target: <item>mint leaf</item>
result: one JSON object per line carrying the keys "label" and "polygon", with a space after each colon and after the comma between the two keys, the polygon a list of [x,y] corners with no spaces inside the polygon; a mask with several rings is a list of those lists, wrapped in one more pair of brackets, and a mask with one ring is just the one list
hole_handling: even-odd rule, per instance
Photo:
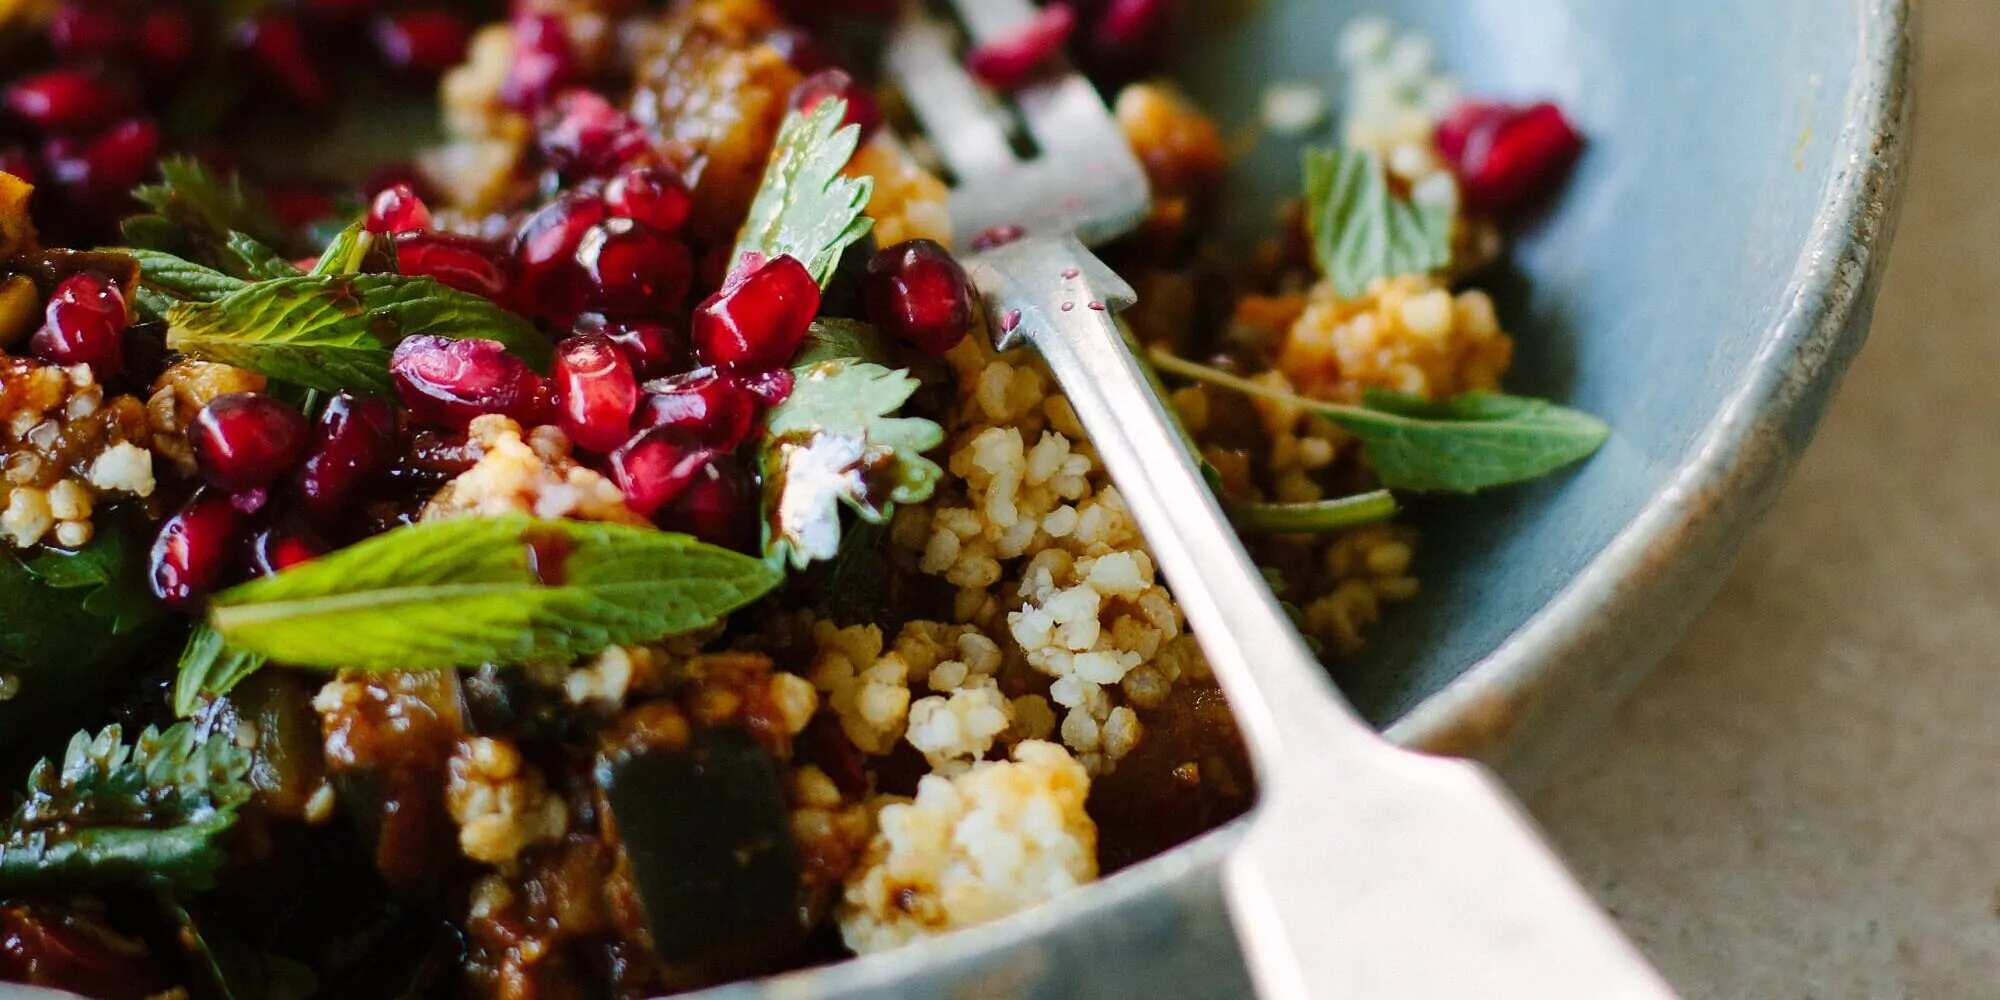
{"label": "mint leaf", "polygon": [[257,371],[270,377],[329,392],[351,390],[386,395],[392,388],[387,369],[393,346],[409,335],[494,339],[535,366],[545,366],[550,352],[548,342],[531,324],[482,297],[452,289],[426,277],[370,274],[354,276],[303,276],[254,282],[211,302],[184,302],[168,310],[168,346],[191,356]]}
{"label": "mint leaf", "polygon": [[1593,454],[1609,435],[1609,427],[1594,416],[1537,399],[1476,391],[1440,403],[1378,390],[1369,391],[1362,407],[1306,398],[1180,358],[1156,348],[1152,359],[1164,371],[1298,407],[1323,416],[1360,439],[1379,479],[1386,487],[1419,491],[1467,492],[1538,478]]}
{"label": "mint leaf", "polygon": [[1452,214],[1446,209],[1414,205],[1391,194],[1382,163],[1373,152],[1354,149],[1308,149],[1304,159],[1306,216],[1317,263],[1342,297],[1353,298],[1362,295],[1373,280],[1440,271],[1450,266]]}
{"label": "mint leaf", "polygon": [[227,246],[239,258],[248,277],[254,281],[297,276],[303,273],[296,265],[285,259],[270,247],[244,233],[231,231],[227,239]]}
{"label": "mint leaf", "polygon": [[812,561],[832,558],[840,549],[840,507],[845,506],[872,523],[885,523],[897,503],[914,503],[929,498],[942,474],[940,467],[922,454],[943,442],[943,428],[928,419],[890,416],[903,406],[920,383],[915,379],[877,364],[848,359],[822,362],[796,369],[797,380],[790,398],[769,412],[760,445],[760,463],[764,481],[765,555],[772,564],[802,569]]}
{"label": "mint leaf", "polygon": [[337,233],[318,258],[311,272],[314,276],[355,274],[366,271],[395,272],[394,246],[393,242],[367,230],[363,221],[358,220]]}
{"label": "mint leaf", "polygon": [[198,623],[192,631],[178,663],[173,699],[174,710],[181,718],[191,716],[205,701],[222,697],[248,676],[262,668],[267,661],[264,656],[230,648],[218,633],[205,623]]}
{"label": "mint leaf", "polygon": [[121,727],[110,724],[94,736],[80,731],[72,739],[60,763],[45,758],[30,771],[26,796],[7,822],[0,843],[0,891],[158,880],[182,889],[210,888],[225,857],[217,841],[235,821],[237,808],[250,797],[250,753],[225,736],[210,738],[188,723],[178,723],[161,732],[149,726],[132,745],[123,743]]}
{"label": "mint leaf", "polygon": [[1229,517],[1239,530],[1249,533],[1272,534],[1316,534],[1332,532],[1388,520],[1400,509],[1392,494],[1385,489],[1357,495],[1306,503],[1233,503],[1228,505]]}
{"label": "mint leaf", "polygon": [[165,252],[141,248],[109,248],[108,252],[123,253],[137,261],[141,270],[141,298],[144,302],[149,291],[162,297],[154,300],[161,316],[176,300],[215,301],[248,284],[244,280]]}
{"label": "mint leaf", "polygon": [[766,593],[779,582],[780,574],[752,557],[699,542],[687,536],[638,527],[505,516],[428,522],[401,527],[270,577],[238,586],[213,597],[208,622],[229,646],[289,665],[329,668],[416,669],[569,661],[615,644],[647,642],[705,627]]}
{"label": "mint leaf", "polygon": [[753,251],[768,258],[787,254],[803,263],[823,287],[827,285],[843,252],[870,232],[874,222],[862,214],[873,192],[872,178],[847,178],[841,174],[859,146],[860,130],[857,125],[842,126],[847,103],[835,97],[821,100],[809,114],[791,111],[781,126],[765,174],[732,254],[732,262]]}
{"label": "mint leaf", "polygon": [[126,242],[136,247],[166,252],[239,278],[254,278],[250,263],[231,246],[232,234],[239,233],[260,244],[273,244],[279,237],[267,202],[233,173],[224,178],[190,157],[171,157],[160,163],[162,182],[135,188],[133,198],[152,209],[152,213],[129,216],[120,226]]}

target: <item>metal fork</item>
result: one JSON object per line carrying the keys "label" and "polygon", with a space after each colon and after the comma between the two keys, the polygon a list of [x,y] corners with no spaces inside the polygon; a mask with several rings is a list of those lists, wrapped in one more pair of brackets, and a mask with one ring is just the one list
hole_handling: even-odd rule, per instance
{"label": "metal fork", "polygon": [[[1496,780],[1475,763],[1418,755],[1380,740],[1338,695],[1247,555],[1112,317],[1135,300],[1134,290],[1084,247],[1126,233],[1145,216],[1149,198],[1143,173],[1094,88],[1074,73],[1022,90],[1014,99],[1040,154],[1031,160],[1015,155],[993,99],[966,75],[950,28],[914,12],[902,23],[886,52],[887,67],[957,180],[951,204],[960,247],[999,228],[1020,226],[1026,237],[967,258],[967,267],[985,298],[998,349],[1033,343],[1060,384],[1138,523],[1230,701],[1260,778],[1260,795],[1247,836],[1226,870],[1227,901],[1254,980],[1264,997],[1423,998],[1660,998],[1673,994],[1570,877]],[[1035,16],[1029,0],[952,0],[973,41],[1004,37]]]}

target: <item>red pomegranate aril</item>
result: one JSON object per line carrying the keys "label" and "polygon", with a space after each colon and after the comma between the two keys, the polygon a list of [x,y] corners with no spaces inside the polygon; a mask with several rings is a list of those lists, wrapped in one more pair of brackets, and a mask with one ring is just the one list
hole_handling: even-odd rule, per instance
{"label": "red pomegranate aril", "polygon": [[1108,0],[1096,19],[1089,36],[1092,53],[1100,59],[1125,67],[1158,51],[1172,12],[1172,0]]}
{"label": "red pomegranate aril", "polygon": [[637,426],[674,431],[679,438],[721,451],[732,450],[748,436],[756,415],[759,399],[743,382],[733,375],[709,367],[644,385],[647,394],[640,406],[636,419]]}
{"label": "red pomegranate aril", "polygon": [[394,183],[380,190],[372,200],[364,224],[368,231],[378,233],[407,233],[429,228],[432,221],[431,213],[425,203],[407,183]]}
{"label": "red pomegranate aril", "polygon": [[1524,107],[1469,100],[1453,111],[1437,127],[1436,142],[1459,179],[1467,206],[1476,211],[1503,213],[1520,207],[1553,189],[1581,152],[1584,140],[1555,104],[1544,102]]}
{"label": "red pomegranate aril", "polygon": [[60,6],[51,17],[48,27],[50,45],[59,58],[70,60],[115,56],[128,45],[130,38],[124,19],[117,13],[97,4],[71,1]]}
{"label": "red pomegranate aril", "polygon": [[702,303],[694,314],[692,338],[700,358],[708,364],[746,370],[764,370],[786,364],[803,340],[820,306],[820,287],[803,264],[786,254],[760,263],[746,261],[728,283]]}
{"label": "red pomegranate aril", "polygon": [[105,197],[123,199],[127,192],[151,173],[158,158],[161,145],[161,132],[156,122],[149,118],[132,118],[114,125],[92,139],[83,147],[81,160],[84,170],[79,185]]}
{"label": "red pomegranate aril", "polygon": [[235,561],[241,518],[224,493],[199,493],[188,505],[165,521],[157,535],[150,556],[150,578],[155,595],[172,606],[188,606],[217,587]]}
{"label": "red pomegranate aril", "polygon": [[259,575],[275,575],[326,553],[326,546],[309,537],[272,528],[261,531],[252,537],[250,545],[251,564]]}
{"label": "red pomegranate aril", "polygon": [[297,20],[285,14],[270,13],[248,19],[239,26],[236,37],[237,45],[246,52],[257,69],[281,88],[290,100],[306,109],[321,109],[331,104],[334,96],[331,84],[309,52],[304,32]]}
{"label": "red pomegranate aril", "polygon": [[7,86],[4,97],[6,106],[15,115],[41,129],[56,131],[74,131],[92,128],[130,109],[132,103],[129,93],[95,74],[80,69],[56,69],[20,79]]}
{"label": "red pomegranate aril", "polygon": [[663,233],[676,234],[685,223],[692,209],[692,194],[677,172],[667,168],[654,166],[639,166],[622,171],[605,189],[605,200],[612,215],[641,222]]}
{"label": "red pomegranate aril", "polygon": [[350,513],[349,504],[366,482],[380,472],[395,455],[395,417],[387,404],[380,400],[341,394],[328,401],[320,416],[311,447],[295,479],[295,490],[306,513],[321,523],[334,523]]}
{"label": "red pomegranate aril", "polygon": [[919,238],[881,250],[869,263],[864,287],[869,316],[882,330],[936,356],[959,344],[974,320],[971,286],[963,269],[945,248],[933,241]]}
{"label": "red pomegranate aril", "polygon": [[626,357],[640,381],[664,377],[688,368],[691,363],[691,352],[685,336],[680,330],[665,323],[647,320],[611,320],[599,313],[586,313],[579,316],[574,329],[577,333],[598,332],[612,341]]}
{"label": "red pomegranate aril", "polygon": [[147,69],[157,74],[169,74],[179,70],[191,59],[195,51],[196,37],[194,24],[186,13],[178,9],[171,8],[149,12],[141,19],[138,31],[138,49]]}
{"label": "red pomegranate aril", "polygon": [[591,452],[609,453],[631,436],[632,417],[639,400],[638,383],[630,363],[609,338],[600,333],[581,333],[568,338],[557,345],[553,373],[560,425],[578,447]]}
{"label": "red pomegranate aril", "polygon": [[790,107],[809,113],[827,98],[840,98],[847,103],[842,122],[859,126],[865,137],[881,125],[880,107],[874,95],[845,71],[837,68],[827,68],[819,71],[808,77],[795,87],[790,98]]}
{"label": "red pomegranate aril", "polygon": [[433,336],[417,336],[404,339],[391,354],[390,373],[400,396],[413,419],[423,423],[449,427],[463,426],[479,415],[500,413],[528,425],[542,423],[551,415],[552,395],[548,382],[496,342],[476,339],[456,340]]}
{"label": "red pomegranate aril", "polygon": [[671,429],[656,428],[640,432],[614,451],[610,458],[612,479],[625,495],[628,505],[642,515],[650,517],[681,494],[717,453],[712,449],[688,440]]}
{"label": "red pomegranate aril", "polygon": [[195,418],[192,440],[198,461],[209,482],[229,490],[245,490],[263,486],[290,472],[305,451],[310,430],[304,417],[290,405],[267,395],[243,392],[221,395],[204,406]]}
{"label": "red pomegranate aril", "polygon": [[740,383],[766,406],[776,406],[788,399],[795,387],[795,376],[790,369],[781,367],[749,375],[739,376]]}
{"label": "red pomegranate aril", "polygon": [[463,18],[450,11],[439,9],[420,9],[382,16],[374,22],[373,35],[377,50],[388,65],[400,71],[424,75],[436,75],[454,67],[465,57],[470,31]]}
{"label": "red pomegranate aril", "polygon": [[538,133],[538,145],[546,159],[559,171],[581,175],[597,175],[613,169],[647,151],[649,145],[646,133],[634,120],[597,93],[588,89],[574,88],[563,91],[554,98]]}
{"label": "red pomegranate aril", "polygon": [[501,302],[508,301],[512,286],[511,262],[494,247],[476,239],[449,233],[409,232],[396,237],[398,272],[407,276],[428,276],[447,286]]}
{"label": "red pomegranate aril", "polygon": [[520,269],[520,305],[524,311],[549,320],[566,320],[574,316],[581,306],[584,278],[574,259],[585,233],[608,216],[608,210],[602,198],[566,193],[526,218],[516,231],[513,255]]}
{"label": "red pomegranate aril", "polygon": [[24,147],[16,145],[0,149],[0,171],[32,184],[37,182],[40,174],[34,155]]}
{"label": "red pomegranate aril", "polygon": [[692,278],[693,258],[684,243],[632,219],[613,218],[588,229],[578,247],[575,257],[589,283],[591,302],[601,310],[613,313],[652,315],[666,313],[680,308],[685,302]]}
{"label": "red pomegranate aril", "polygon": [[124,356],[124,333],[130,321],[125,300],[115,283],[93,272],[82,272],[69,277],[59,284],[45,307],[45,325],[30,339],[29,350],[34,356],[51,364],[89,364],[100,381],[112,379],[122,372]]}
{"label": "red pomegranate aril", "polygon": [[992,88],[1003,91],[1018,89],[1031,81],[1060,53],[1076,26],[1076,13],[1066,2],[1050,3],[1013,35],[975,47],[967,56],[967,68],[977,78]]}
{"label": "red pomegranate aril", "polygon": [[657,514],[657,522],[666,530],[683,532],[711,545],[746,551],[755,543],[755,506],[751,480],[742,463],[732,456],[722,454],[703,466],[676,498]]}
{"label": "red pomegranate aril", "polygon": [[810,74],[832,65],[832,58],[823,45],[809,32],[798,28],[784,27],[773,30],[765,36],[764,42],[774,50],[794,69],[801,73]]}
{"label": "red pomegranate aril", "polygon": [[513,18],[514,58],[502,85],[501,98],[505,105],[518,109],[530,109],[546,103],[559,87],[571,81],[577,72],[576,58],[562,20],[556,15],[544,13],[524,13]]}

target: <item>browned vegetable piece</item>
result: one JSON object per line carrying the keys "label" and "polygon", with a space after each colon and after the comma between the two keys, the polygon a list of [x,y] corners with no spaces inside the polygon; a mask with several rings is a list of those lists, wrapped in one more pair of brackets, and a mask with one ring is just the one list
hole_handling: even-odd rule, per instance
{"label": "browned vegetable piece", "polygon": [[455,744],[466,732],[457,675],[449,670],[373,674],[345,673],[314,699],[320,715],[326,766],[337,787],[342,808],[374,849],[376,865],[389,882],[410,885],[434,876],[455,851],[450,821],[443,802],[446,768]]}

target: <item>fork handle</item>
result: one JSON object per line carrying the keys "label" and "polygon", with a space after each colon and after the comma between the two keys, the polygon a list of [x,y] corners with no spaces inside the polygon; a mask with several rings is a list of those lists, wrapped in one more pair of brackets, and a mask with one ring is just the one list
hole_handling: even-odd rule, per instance
{"label": "fork handle", "polygon": [[1258,991],[1268,998],[1659,998],[1673,995],[1568,875],[1500,785],[1476,764],[1401,752],[1377,737],[1339,697],[1243,548],[1114,320],[1100,304],[1130,299],[1120,281],[1073,239],[1065,248],[1024,248],[972,269],[993,313],[1024,328],[1055,375],[1139,526],[1227,694],[1259,767],[1260,801],[1245,842],[1231,861],[1226,879],[1232,912]]}

